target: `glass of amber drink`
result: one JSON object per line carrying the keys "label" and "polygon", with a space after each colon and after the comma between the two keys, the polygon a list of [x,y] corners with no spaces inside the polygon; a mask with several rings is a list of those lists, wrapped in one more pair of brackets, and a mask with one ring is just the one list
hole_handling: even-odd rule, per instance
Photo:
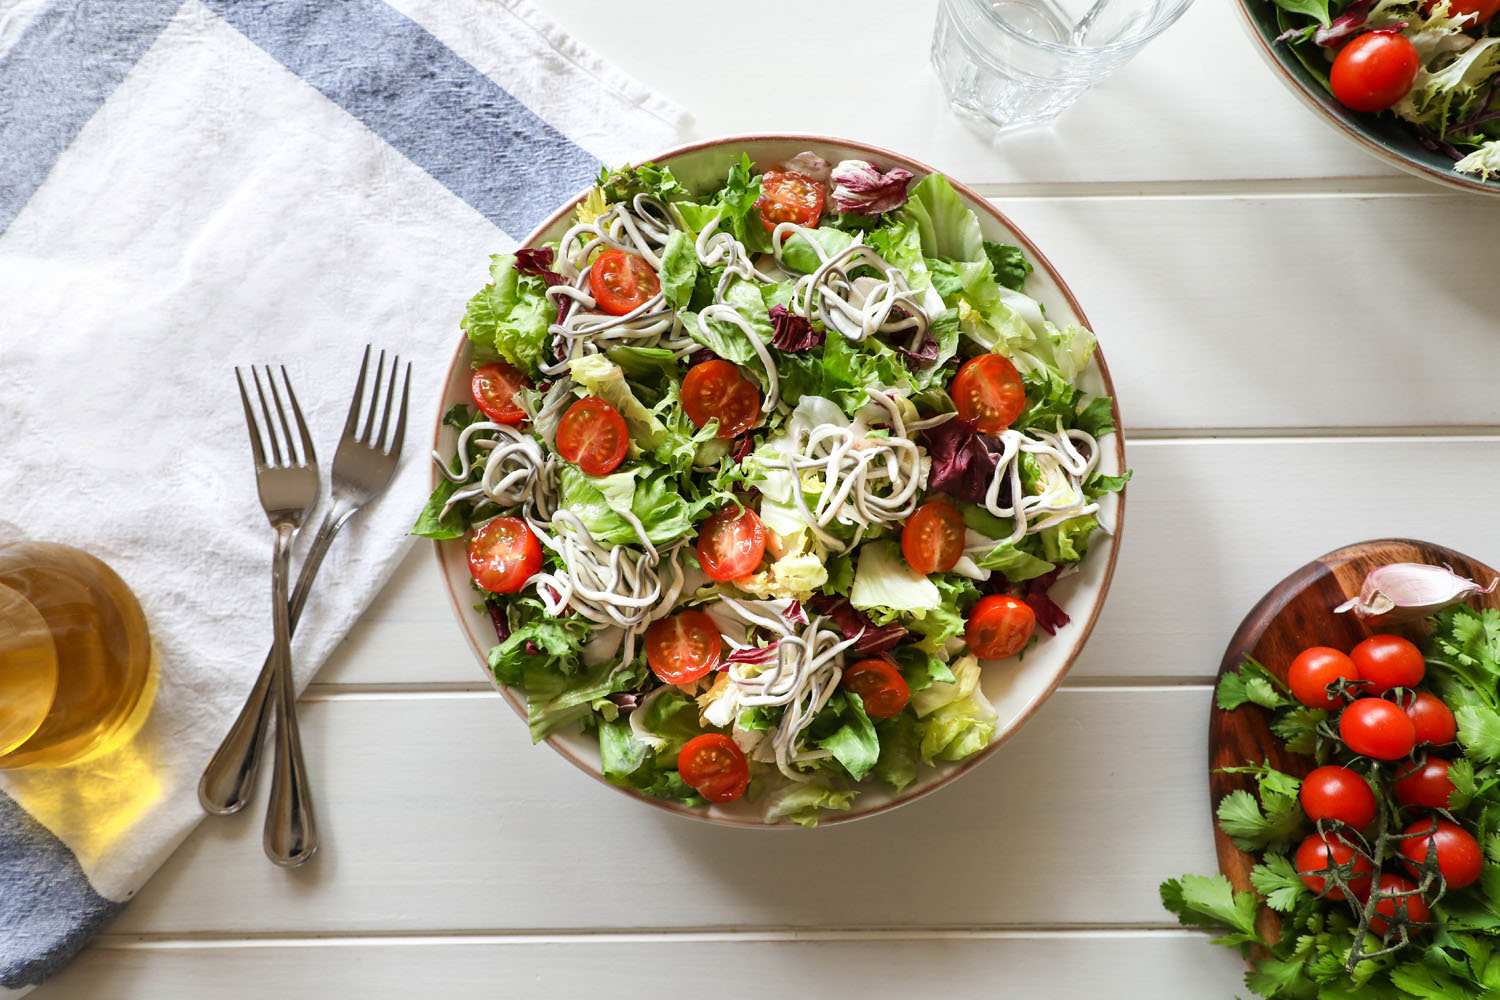
{"label": "glass of amber drink", "polygon": [[99,559],[69,546],[0,537],[0,769],[49,767],[75,763],[114,747],[127,729],[127,723],[145,711],[151,659],[149,632],[139,603],[119,576]]}

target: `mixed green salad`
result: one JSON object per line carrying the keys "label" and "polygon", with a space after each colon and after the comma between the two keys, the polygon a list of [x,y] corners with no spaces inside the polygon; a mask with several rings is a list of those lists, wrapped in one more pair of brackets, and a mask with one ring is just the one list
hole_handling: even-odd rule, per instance
{"label": "mixed green salad", "polygon": [[1453,158],[1455,171],[1485,178],[1500,174],[1500,38],[1495,32],[1500,0],[1260,0],[1273,5],[1281,32],[1274,42],[1288,46],[1312,76],[1341,103],[1357,112],[1388,112],[1408,128],[1423,146]]}
{"label": "mixed green salad", "polygon": [[1083,559],[1100,522],[1100,500],[1129,478],[1100,472],[1101,439],[1114,432],[1111,399],[1087,395],[1077,384],[1096,347],[1092,333],[1077,324],[1054,325],[1024,288],[1032,267],[1018,248],[984,240],[979,222],[945,178],[804,154],[761,171],[743,154],[714,191],[691,192],[666,168],[649,164],[603,173],[559,241],[492,257],[491,281],[469,302],[461,325],[473,347],[473,398],[445,414],[458,440],[414,532],[435,539],[467,539],[470,573],[498,635],[487,661],[498,682],[524,690],[535,741],[566,725],[596,732],[605,778],[646,795],[695,805],[752,798],[766,820],[813,824],[823,809],[847,809],[865,786],[907,787],[922,767],[967,758],[991,743],[998,719],[981,688],[982,661],[1013,657],[1069,620],[1047,592]]}

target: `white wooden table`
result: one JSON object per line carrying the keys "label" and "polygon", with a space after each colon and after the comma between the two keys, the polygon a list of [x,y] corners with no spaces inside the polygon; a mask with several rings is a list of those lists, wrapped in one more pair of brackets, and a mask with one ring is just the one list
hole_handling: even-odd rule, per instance
{"label": "white wooden table", "polygon": [[[801,835],[717,829],[642,807],[537,748],[478,671],[451,618],[428,546],[419,544],[305,697],[304,732],[321,808],[325,850],[306,871],[281,873],[261,857],[259,813],[204,823],[124,914],[38,997],[411,997],[749,995],[905,995],[1192,1000],[1241,994],[1238,958],[1173,925],[1156,898],[1161,878],[1213,868],[1205,771],[1209,684],[1228,635],[1263,589],[1308,559],[1350,540],[1401,533],[1495,558],[1493,498],[1500,490],[1500,339],[1494,306],[1500,202],[1450,193],[1385,168],[1322,126],[1261,64],[1227,0],[1204,0],[1116,78],[1086,97],[1051,129],[994,143],[950,115],[926,60],[934,0],[867,0],[863,3],[548,0],[542,5],[594,49],[695,112],[697,135],[756,130],[840,133],[915,154],[990,195],[1053,261],[1089,314],[1116,377],[1135,475],[1115,587],[1090,644],[1055,697],[1007,747],[962,781],[893,814]],[[788,39],[822,40],[844,60],[794,54]]]}

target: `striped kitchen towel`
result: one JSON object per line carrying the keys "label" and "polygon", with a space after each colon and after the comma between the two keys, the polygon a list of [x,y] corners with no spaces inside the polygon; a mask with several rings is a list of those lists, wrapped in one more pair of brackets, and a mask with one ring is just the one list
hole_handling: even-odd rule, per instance
{"label": "striped kitchen towel", "polygon": [[75,953],[143,884],[202,817],[195,781],[246,695],[271,636],[268,578],[272,536],[259,509],[232,366],[273,361],[287,365],[325,461],[331,459],[364,343],[371,342],[413,362],[411,433],[396,484],[349,526],[332,551],[293,644],[299,682],[306,683],[400,561],[430,473],[425,449],[465,299],[485,281],[489,254],[505,250],[607,164],[642,158],[681,139],[686,114],[604,64],[522,0],[0,0],[0,508],[25,536],[74,544],[105,558],[137,592],[151,625],[160,678],[151,715],[129,744],[85,764],[43,771],[0,771],[0,997],[27,991]]}

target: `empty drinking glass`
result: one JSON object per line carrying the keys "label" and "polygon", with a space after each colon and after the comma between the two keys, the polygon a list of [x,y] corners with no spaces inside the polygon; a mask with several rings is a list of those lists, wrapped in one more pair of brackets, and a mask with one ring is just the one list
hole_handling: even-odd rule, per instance
{"label": "empty drinking glass", "polygon": [[1084,91],[1121,67],[1146,43],[1178,19],[1193,0],[940,0],[932,44],[932,62],[954,108],[1006,130],[1048,121],[1072,104]]}

